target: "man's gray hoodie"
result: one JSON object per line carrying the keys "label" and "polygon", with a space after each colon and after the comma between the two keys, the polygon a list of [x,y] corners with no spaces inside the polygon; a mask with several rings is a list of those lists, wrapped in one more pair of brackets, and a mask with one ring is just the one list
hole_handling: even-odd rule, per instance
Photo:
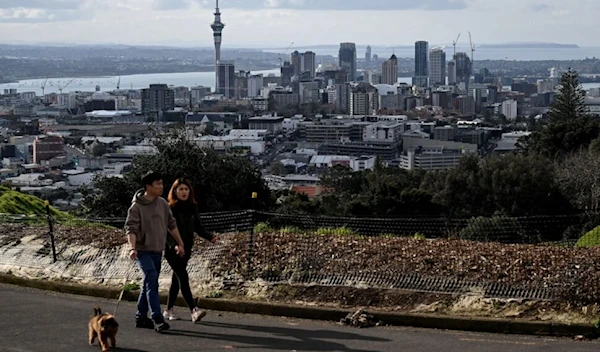
{"label": "man's gray hoodie", "polygon": [[167,238],[167,231],[172,230],[177,228],[176,221],[169,206],[167,201],[163,198],[159,197],[152,201],[145,198],[143,190],[139,190],[133,195],[132,204],[129,209],[125,225],[126,235],[132,234],[136,235],[136,240],[135,249],[138,251],[161,252],[164,250]]}

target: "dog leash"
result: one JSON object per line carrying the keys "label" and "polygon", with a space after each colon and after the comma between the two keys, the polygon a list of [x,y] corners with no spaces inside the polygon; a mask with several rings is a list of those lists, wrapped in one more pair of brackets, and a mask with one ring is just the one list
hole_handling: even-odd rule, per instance
{"label": "dog leash", "polygon": [[121,291],[114,311],[113,316],[116,316],[117,311],[120,303],[123,297],[125,289],[129,283],[129,280],[130,274],[135,268],[135,261],[133,261],[131,265],[131,269],[133,270],[128,271],[127,277],[126,278],[126,282]]}

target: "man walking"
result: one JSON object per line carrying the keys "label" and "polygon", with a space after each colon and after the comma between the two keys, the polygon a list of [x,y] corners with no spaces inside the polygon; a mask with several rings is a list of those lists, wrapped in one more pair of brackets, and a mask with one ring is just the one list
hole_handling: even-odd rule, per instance
{"label": "man walking", "polygon": [[[137,303],[136,322],[136,328],[149,328],[159,332],[169,329],[169,325],[164,320],[161,310],[158,290],[162,253],[165,248],[168,230],[177,243],[178,255],[184,255],[184,246],[174,218],[167,202],[162,196],[163,192],[163,183],[162,176],[158,173],[150,171],[142,179],[144,188],[137,191],[134,196],[126,218],[125,228],[130,248],[130,258],[136,261],[143,274],[143,283]],[[152,320],[147,317],[150,308]]]}

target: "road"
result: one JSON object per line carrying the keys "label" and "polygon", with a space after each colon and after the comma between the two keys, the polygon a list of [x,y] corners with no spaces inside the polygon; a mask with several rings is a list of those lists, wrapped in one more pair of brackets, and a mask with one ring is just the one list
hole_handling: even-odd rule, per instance
{"label": "road", "polygon": [[[172,322],[172,329],[163,334],[133,328],[135,305],[130,302],[121,302],[116,315],[121,327],[117,337],[119,351],[133,352],[208,351],[243,350],[248,352],[285,351],[330,351],[353,352],[380,351],[388,352],[407,351],[487,351],[491,352],[520,351],[571,351],[597,351],[600,347],[599,341],[580,342],[569,339],[564,339],[455,332],[407,328],[387,327],[360,329],[341,326],[336,323],[218,312],[210,312],[201,323],[195,325],[186,320]],[[59,294],[0,284],[0,298],[2,303],[0,325],[0,351],[8,352],[59,351],[99,351],[97,346],[92,347],[87,344],[87,322],[95,304],[99,304],[107,311],[114,311],[116,302],[85,297]]]}

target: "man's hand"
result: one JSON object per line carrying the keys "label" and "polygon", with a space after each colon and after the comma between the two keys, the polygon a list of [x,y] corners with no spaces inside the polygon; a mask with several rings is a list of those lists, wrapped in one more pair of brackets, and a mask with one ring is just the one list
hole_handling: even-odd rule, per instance
{"label": "man's hand", "polygon": [[135,249],[131,249],[129,253],[129,256],[131,260],[136,260],[137,258],[137,251]]}
{"label": "man's hand", "polygon": [[181,257],[183,257],[185,254],[184,246],[182,245],[176,245],[175,248],[176,254],[180,256]]}

